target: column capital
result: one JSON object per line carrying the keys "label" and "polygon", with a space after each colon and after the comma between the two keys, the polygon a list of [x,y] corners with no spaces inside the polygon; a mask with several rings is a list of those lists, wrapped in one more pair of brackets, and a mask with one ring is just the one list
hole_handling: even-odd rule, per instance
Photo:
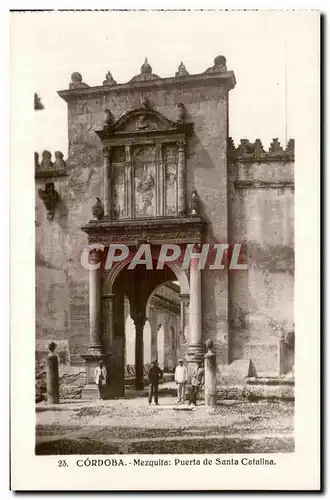
{"label": "column capital", "polygon": [[101,262],[102,260],[102,256],[103,252],[101,249],[97,249],[95,248],[90,250],[88,258],[90,264],[97,264]]}
{"label": "column capital", "polygon": [[131,145],[127,145],[126,143],[125,147],[125,151],[126,159],[127,162],[131,162]]}
{"label": "column capital", "polygon": [[110,301],[114,300],[115,294],[105,294],[103,295],[102,296],[102,300],[106,301]]}
{"label": "column capital", "polygon": [[186,146],[186,141],[184,140],[180,140],[177,142],[178,150],[180,151],[184,151],[184,150]]}
{"label": "column capital", "polygon": [[143,328],[145,324],[147,318],[145,313],[136,313],[131,316],[132,318],[136,328]]}
{"label": "column capital", "polygon": [[102,152],[102,153],[104,157],[105,158],[109,159],[109,156],[111,151],[111,147],[103,147]]}

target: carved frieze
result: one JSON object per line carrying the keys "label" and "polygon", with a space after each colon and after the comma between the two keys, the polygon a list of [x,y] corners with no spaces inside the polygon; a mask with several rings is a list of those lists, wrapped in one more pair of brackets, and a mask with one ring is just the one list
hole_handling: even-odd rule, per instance
{"label": "carved frieze", "polygon": [[141,241],[152,244],[159,244],[171,242],[179,244],[192,243],[203,243],[206,232],[206,223],[199,217],[190,218],[164,219],[160,221],[153,219],[144,222],[143,220],[132,220],[125,222],[116,221],[95,223],[92,221],[82,228],[88,235],[89,243],[100,243],[104,244],[115,243],[124,243],[130,245],[135,246],[137,241]]}

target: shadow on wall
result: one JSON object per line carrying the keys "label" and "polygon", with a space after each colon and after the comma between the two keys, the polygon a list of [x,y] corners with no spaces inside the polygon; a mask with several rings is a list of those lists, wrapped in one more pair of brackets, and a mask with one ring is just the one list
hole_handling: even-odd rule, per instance
{"label": "shadow on wall", "polygon": [[[186,164],[187,162],[186,174],[186,178],[189,202],[192,191],[196,188],[195,177],[195,168],[202,168],[206,170],[214,169],[214,165],[210,156],[208,152],[201,143],[197,135],[193,131],[189,137],[187,145]],[[194,168],[189,167],[193,163]],[[191,117],[188,118],[192,119]]]}

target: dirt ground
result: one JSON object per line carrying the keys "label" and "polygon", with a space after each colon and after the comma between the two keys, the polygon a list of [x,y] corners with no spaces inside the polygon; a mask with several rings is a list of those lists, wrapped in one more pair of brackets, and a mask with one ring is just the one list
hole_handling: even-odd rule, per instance
{"label": "dirt ground", "polygon": [[174,397],[164,397],[160,399],[159,406],[149,406],[146,397],[138,397],[130,399],[86,402],[79,401],[63,403],[49,408],[45,403],[36,404],[36,455],[59,454],[112,454],[135,453],[261,453],[294,452],[293,426],[294,404],[289,402],[272,402],[262,401],[253,403],[240,401],[223,401],[213,409],[206,408],[202,403],[192,409],[186,404],[177,405]]}

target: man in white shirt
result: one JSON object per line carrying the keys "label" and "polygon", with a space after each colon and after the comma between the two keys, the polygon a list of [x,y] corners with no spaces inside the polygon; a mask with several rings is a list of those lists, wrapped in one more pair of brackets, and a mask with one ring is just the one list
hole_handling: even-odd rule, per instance
{"label": "man in white shirt", "polygon": [[106,368],[103,363],[103,361],[100,361],[98,367],[96,367],[95,372],[95,382],[98,387],[99,393],[99,399],[102,399],[102,389],[106,382],[107,372]]}
{"label": "man in white shirt", "polygon": [[177,389],[178,403],[183,402],[184,400],[185,389],[185,385],[187,381],[187,369],[183,364],[183,360],[179,358],[178,363],[179,363],[175,370],[175,380],[177,384]]}

